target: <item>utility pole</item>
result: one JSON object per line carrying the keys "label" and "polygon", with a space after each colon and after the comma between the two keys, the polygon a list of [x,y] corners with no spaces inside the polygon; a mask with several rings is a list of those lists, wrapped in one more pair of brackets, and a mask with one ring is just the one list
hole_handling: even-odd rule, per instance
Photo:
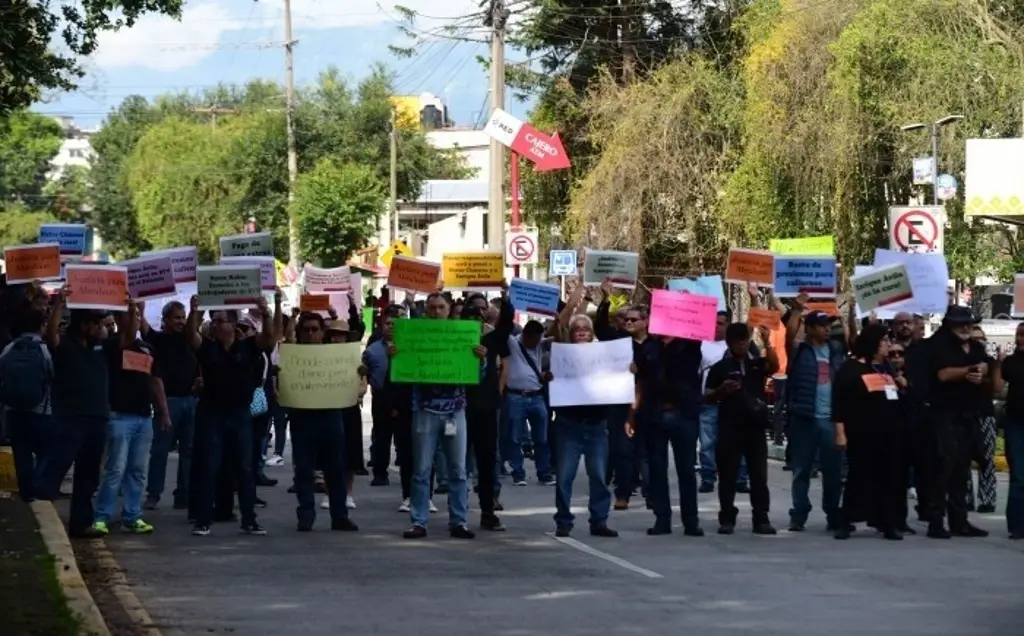
{"label": "utility pole", "polygon": [[[504,231],[506,201],[504,194],[505,154],[503,145],[495,139],[490,139],[490,148],[489,197],[487,231],[489,247],[492,252],[504,253],[505,246]],[[505,68],[505,27],[509,14],[503,0],[490,0],[490,9],[484,19],[484,26],[491,27],[490,78],[490,102],[491,112],[499,108],[504,108]]]}
{"label": "utility pole", "polygon": [[295,184],[297,177],[297,160],[295,134],[293,49],[297,41],[293,40],[291,16],[291,0],[284,0],[284,18],[286,63],[285,74],[287,157],[289,185],[288,193],[289,211],[289,264],[298,271],[299,265],[299,252],[300,248],[297,222],[291,210],[291,205],[294,199]]}
{"label": "utility pole", "polygon": [[392,242],[399,240],[399,213],[397,207],[397,115],[396,108],[392,104],[390,120],[390,209],[392,217],[393,231]]}

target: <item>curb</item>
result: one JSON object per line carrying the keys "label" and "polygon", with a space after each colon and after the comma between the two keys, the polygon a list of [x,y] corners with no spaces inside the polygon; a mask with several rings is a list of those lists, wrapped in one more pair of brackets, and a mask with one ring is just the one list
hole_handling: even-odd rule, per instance
{"label": "curb", "polygon": [[89,543],[99,565],[103,568],[108,579],[108,585],[122,607],[144,636],[163,636],[143,605],[132,591],[125,575],[116,559],[101,539],[94,539]]}
{"label": "curb", "polygon": [[51,502],[45,501],[34,501],[30,505],[40,527],[40,533],[49,552],[54,556],[58,582],[67,599],[69,608],[80,622],[82,636],[110,636],[109,630],[103,617],[87,587],[80,572],[68,537],[62,521]]}

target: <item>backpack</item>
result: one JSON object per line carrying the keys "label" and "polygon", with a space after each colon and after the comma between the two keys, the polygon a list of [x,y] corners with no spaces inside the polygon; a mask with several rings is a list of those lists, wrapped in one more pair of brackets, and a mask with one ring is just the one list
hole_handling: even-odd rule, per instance
{"label": "backpack", "polygon": [[41,341],[28,337],[22,337],[15,340],[0,361],[0,402],[10,408],[17,410],[34,410],[48,399],[50,382],[52,375],[52,364],[49,352]]}

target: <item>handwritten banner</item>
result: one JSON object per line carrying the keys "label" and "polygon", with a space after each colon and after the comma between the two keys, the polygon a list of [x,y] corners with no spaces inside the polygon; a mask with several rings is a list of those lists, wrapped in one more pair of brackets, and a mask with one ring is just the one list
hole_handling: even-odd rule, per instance
{"label": "handwritten banner", "polygon": [[588,248],[585,252],[584,261],[584,285],[600,285],[607,280],[613,287],[633,289],[636,285],[638,277],[639,254],[632,252],[593,250]]}
{"label": "handwritten banner", "polygon": [[389,269],[388,285],[389,289],[401,290],[424,293],[428,294],[437,290],[441,267],[440,264],[417,258],[395,255],[391,260],[391,265]]}
{"label": "handwritten banner", "polygon": [[791,256],[834,256],[834,236],[821,236],[783,239],[777,238],[770,241],[769,249],[773,254]]}
{"label": "handwritten banner", "polygon": [[773,288],[775,283],[775,256],[769,252],[736,248],[731,248],[729,252],[725,280],[730,283],[753,283],[761,287]]}
{"label": "handwritten banner", "polygon": [[174,279],[175,283],[187,283],[196,281],[196,269],[198,261],[197,248],[192,246],[142,252],[139,258],[148,257],[161,257],[165,256],[170,258],[172,264]]}
{"label": "handwritten banner", "polygon": [[68,309],[93,309],[107,311],[127,311],[128,292],[127,269],[122,266],[77,264],[69,263],[65,267],[68,288],[67,305]]}
{"label": "handwritten banner", "polygon": [[280,347],[278,386],[280,404],[285,407],[308,409],[339,409],[355,406],[359,401],[360,381],[358,370],[361,363],[361,343],[350,343],[307,345],[282,343]]}
{"label": "handwritten banner", "polygon": [[262,232],[227,236],[219,238],[220,257],[256,256],[273,256],[272,236],[270,232]]}
{"label": "handwritten banner", "polygon": [[87,245],[88,226],[81,224],[57,224],[43,224],[39,226],[38,243],[57,243],[60,247],[60,254],[66,256],[85,256]]}
{"label": "handwritten banner", "polygon": [[709,341],[714,340],[718,306],[716,298],[689,293],[660,290],[652,290],[652,297],[649,327],[649,333],[696,340]]}
{"label": "handwritten banner", "polygon": [[469,253],[446,253],[442,255],[442,279],[447,290],[475,290],[500,289],[504,278],[504,254],[488,252],[473,252]]}
{"label": "handwritten banner", "polygon": [[728,308],[724,292],[722,276],[718,275],[705,275],[695,279],[685,278],[669,279],[667,286],[670,291],[686,291],[695,294],[714,297],[718,300],[718,311],[724,311]]}
{"label": "handwritten banner", "polygon": [[275,260],[273,257],[257,256],[240,256],[238,257],[223,257],[219,260],[221,265],[240,265],[255,266],[259,267],[261,276],[261,289],[265,291],[273,291],[277,288],[276,281],[276,275]]}
{"label": "handwritten banner", "polygon": [[751,307],[748,314],[748,325],[755,328],[763,326],[771,330],[779,326],[781,319],[781,312],[760,307]]}
{"label": "handwritten banner", "polygon": [[573,344],[552,343],[550,365],[553,378],[549,385],[549,394],[551,406],[631,404],[635,397],[635,381],[629,369],[633,359],[633,344],[631,339],[623,338],[609,341]]}
{"label": "handwritten banner", "polygon": [[560,297],[560,286],[536,282],[522,279],[514,278],[509,285],[509,299],[513,307],[519,311],[547,316],[557,316]]}
{"label": "handwritten banner", "polygon": [[256,306],[262,293],[260,268],[256,265],[217,265],[215,266],[198,266],[197,271],[197,284],[200,308],[205,310],[236,309]]}
{"label": "handwritten banner", "polygon": [[906,267],[902,264],[897,264],[886,267],[880,267],[858,276],[854,276],[850,279],[857,305],[863,312],[905,301],[913,297],[913,292],[910,279]]}
{"label": "handwritten banner", "polygon": [[472,350],[479,343],[481,334],[480,323],[476,321],[432,319],[403,319],[394,321],[393,338],[397,351],[390,364],[391,381],[399,383],[448,384],[475,385],[480,383],[480,362]]}
{"label": "handwritten banner", "polygon": [[304,287],[307,292],[316,293],[348,292],[352,288],[350,267],[346,266],[331,268],[321,268],[308,263],[303,267]]}
{"label": "handwritten banner", "polygon": [[166,256],[161,257],[145,257],[121,263],[128,271],[128,290],[134,300],[143,300],[173,296],[176,290],[171,259]]}
{"label": "handwritten banner", "polygon": [[28,283],[34,281],[60,280],[62,276],[60,246],[56,243],[9,246],[4,248],[4,257],[6,280],[8,284]]}
{"label": "handwritten banner", "polygon": [[775,257],[775,281],[774,292],[775,296],[782,298],[798,296],[802,293],[816,297],[834,297],[836,292],[837,278],[837,271],[835,257],[814,257],[794,256],[792,257]]}

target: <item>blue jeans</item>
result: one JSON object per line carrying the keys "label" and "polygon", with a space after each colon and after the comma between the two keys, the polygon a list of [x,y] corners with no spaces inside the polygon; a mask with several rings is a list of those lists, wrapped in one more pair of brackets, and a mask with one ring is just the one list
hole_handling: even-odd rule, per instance
{"label": "blue jeans", "polygon": [[[717,476],[716,453],[716,447],[718,435],[718,421],[719,409],[718,405],[705,405],[701,406],[699,439],[700,443],[700,461],[701,483],[715,485]],[[745,457],[741,461],[736,481],[736,485],[746,485],[749,479]]]}
{"label": "blue jeans", "polygon": [[187,500],[189,489],[189,477],[191,468],[197,397],[187,396],[185,397],[166,397],[171,426],[168,430],[161,430],[154,425],[154,436],[150,453],[147,489],[148,499],[159,502],[165,487],[168,455],[176,440],[178,445],[178,462],[176,480],[176,487],[173,494],[176,502]]}
{"label": "blue jeans", "polygon": [[829,524],[837,523],[842,489],[842,474],[844,454],[835,444],[835,425],[832,421],[791,416],[789,427],[790,465],[792,469],[792,508],[790,512],[791,522],[802,524],[806,522],[812,507],[809,497],[809,487],[816,456],[820,462],[823,493],[822,498],[822,508]]}
{"label": "blue jeans", "polygon": [[671,443],[679,487],[681,520],[686,528],[699,526],[697,499],[697,482],[694,468],[696,460],[699,423],[698,417],[685,417],[678,409],[660,413],[644,414],[641,425],[647,449],[650,478],[649,489],[649,501],[656,518],[656,526],[669,526],[672,514],[669,490],[668,472],[669,468],[668,447]]}
{"label": "blue jeans", "polygon": [[521,443],[526,433],[526,426],[528,420],[534,448],[534,459],[538,480],[550,477],[552,473],[550,448],[548,444],[548,412],[543,395],[524,396],[508,392],[505,402],[509,418],[510,454],[507,458],[514,479],[524,479],[526,474]]}
{"label": "blue jeans", "polygon": [[[450,528],[467,525],[468,494],[465,464],[467,441],[467,425],[464,411],[457,411],[449,415],[442,415],[420,410],[413,413],[412,436],[413,474],[412,473],[410,514],[412,524],[426,528],[429,516],[431,470],[434,464],[434,454],[440,442],[445,460],[439,467],[438,473],[446,470],[449,485],[448,506]],[[445,420],[450,417],[456,424],[456,434],[445,436]]]}
{"label": "blue jeans", "polygon": [[94,521],[108,523],[113,516],[119,492],[123,495],[121,518],[122,524],[130,524],[141,518],[141,503],[146,481],[151,445],[154,437],[153,420],[150,416],[112,412],[108,427],[106,450],[106,459],[95,504]]}
{"label": "blue jeans", "polygon": [[573,528],[575,518],[571,511],[572,487],[582,455],[589,484],[589,524],[592,529],[607,525],[611,502],[611,494],[606,482],[608,443],[608,431],[606,419],[598,422],[575,420],[559,414],[554,432],[557,439],[557,472],[555,524],[559,527]]}
{"label": "blue jeans", "polygon": [[1010,474],[1009,495],[1006,510],[1006,516],[1008,531],[1014,534],[1024,533],[1024,421],[1006,418],[1004,424],[1005,451],[1008,461]]}
{"label": "blue jeans", "polygon": [[10,437],[19,493],[19,497],[24,501],[31,501],[37,497],[38,472],[47,448],[56,433],[56,425],[51,415],[24,411],[8,410],[5,415],[6,419],[6,429]]}
{"label": "blue jeans", "polygon": [[229,410],[198,409],[196,421],[196,446],[202,454],[200,465],[198,484],[191,484],[192,497],[195,501],[195,521],[197,526],[210,526],[213,519],[215,495],[218,477],[225,457],[230,458],[234,465],[233,473],[237,482],[239,506],[242,525],[256,524],[255,505],[255,486],[252,457],[253,431],[252,418],[247,406]]}
{"label": "blue jeans", "polygon": [[343,417],[340,410],[289,409],[289,421],[291,425],[292,453],[296,496],[298,501],[297,516],[299,523],[312,524],[316,518],[315,495],[315,472],[318,467],[323,470],[330,504],[330,514],[333,522],[348,517],[346,502],[346,444]]}
{"label": "blue jeans", "polygon": [[448,482],[448,478],[446,468],[446,462],[443,450],[441,446],[441,442],[440,440],[433,456],[434,468],[434,480],[437,486],[447,486]]}

